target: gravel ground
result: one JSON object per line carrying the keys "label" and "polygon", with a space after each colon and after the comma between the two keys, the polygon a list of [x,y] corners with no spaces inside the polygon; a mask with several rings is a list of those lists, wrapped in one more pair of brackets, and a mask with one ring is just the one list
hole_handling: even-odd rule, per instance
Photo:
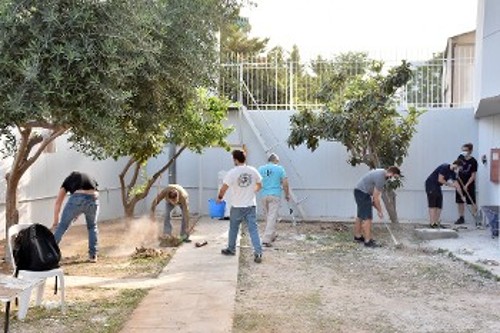
{"label": "gravel ground", "polygon": [[279,236],[273,247],[264,249],[263,264],[254,264],[248,236],[243,235],[240,256],[240,266],[234,327],[234,333],[247,332],[347,332],[351,333],[432,332],[500,332],[500,283],[493,277],[443,252],[426,249],[416,240],[412,238],[413,225],[402,225],[393,229],[397,239],[403,242],[403,249],[396,248],[385,228],[375,225],[374,235],[384,246],[380,248],[371,249],[352,242],[351,223],[299,223],[296,227],[289,223],[279,223],[278,228]]}

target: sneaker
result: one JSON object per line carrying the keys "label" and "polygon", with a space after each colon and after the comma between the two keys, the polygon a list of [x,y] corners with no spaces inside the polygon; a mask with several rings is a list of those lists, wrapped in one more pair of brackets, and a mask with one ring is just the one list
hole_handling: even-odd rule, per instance
{"label": "sneaker", "polygon": [[255,254],[254,257],[254,262],[257,263],[261,263],[262,261],[262,254]]}
{"label": "sneaker", "polygon": [[440,226],[436,223],[432,224],[430,224],[430,228],[434,229],[438,229],[439,227]]}
{"label": "sneaker", "polygon": [[191,237],[187,234],[181,234],[180,237],[180,241],[186,243],[188,243],[193,242],[188,238]]}
{"label": "sneaker", "polygon": [[92,263],[96,263],[97,261],[97,255],[91,255],[93,256],[89,256],[88,262]]}
{"label": "sneaker", "polygon": [[357,242],[363,242],[364,244],[365,238],[364,240],[364,236],[362,236],[358,237],[354,236],[354,241]]}
{"label": "sneaker", "polygon": [[364,245],[367,247],[376,248],[374,247],[379,247],[381,246],[372,239],[371,238],[368,242],[364,242]]}
{"label": "sneaker", "polygon": [[235,255],[235,252],[230,250],[231,249],[226,248],[221,250],[221,254],[226,255]]}
{"label": "sneaker", "polygon": [[272,244],[267,242],[263,242],[262,245],[265,247],[272,247]]}
{"label": "sneaker", "polygon": [[458,220],[457,218],[457,221],[453,224],[457,225],[466,223],[465,222],[464,218],[462,215],[461,218],[460,216]]}

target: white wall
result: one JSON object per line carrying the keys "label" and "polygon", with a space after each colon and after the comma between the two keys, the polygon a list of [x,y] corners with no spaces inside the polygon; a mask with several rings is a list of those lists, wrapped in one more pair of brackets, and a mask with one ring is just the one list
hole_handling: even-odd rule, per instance
{"label": "white wall", "polygon": [[[299,200],[308,197],[303,202],[304,211],[311,218],[352,219],[355,209],[353,197],[353,188],[360,177],[368,170],[365,166],[351,167],[347,162],[347,155],[345,149],[340,143],[322,142],[316,151],[312,152],[302,146],[294,150],[287,147],[286,140],[288,136],[290,111],[248,111],[251,120],[257,128],[257,136],[252,130],[248,122],[236,112],[230,113],[230,121],[238,131],[232,134],[231,143],[238,145],[245,144],[248,151],[248,164],[256,166],[266,163],[266,151],[275,152],[280,156],[282,165],[286,168],[292,189]],[[427,220],[426,196],[424,190],[425,179],[440,163],[451,162],[460,154],[462,143],[471,142],[477,147],[477,120],[473,119],[473,109],[442,109],[429,111],[422,116],[408,155],[402,167],[405,178],[405,187],[398,191],[398,204],[400,217],[405,220]],[[217,189],[217,175],[220,170],[229,170],[232,166],[232,160],[229,152],[219,149],[207,149],[201,156],[187,152],[182,154],[177,165],[178,182],[187,187],[191,197],[191,204],[193,211],[201,210],[202,215],[208,213],[207,199],[216,197]],[[451,221],[457,218],[453,191],[445,189],[445,207],[443,213],[443,221]],[[283,206],[281,215],[287,215],[287,207]],[[158,165],[150,163],[150,170],[156,169]],[[197,191],[201,178],[202,190]],[[163,184],[168,183],[165,176]],[[159,207],[160,212],[165,207]]]}
{"label": "white wall", "polygon": [[478,201],[484,205],[500,205],[500,184],[491,182],[490,179],[490,169],[491,165],[490,156],[490,150],[493,148],[500,148],[500,115],[485,117],[479,119],[479,148],[478,152],[479,156],[486,155],[487,159],[487,163],[485,164],[480,163],[479,168],[479,177],[478,181],[479,185],[482,190],[479,193]]}
{"label": "white wall", "polygon": [[500,1],[496,0],[478,0],[478,14],[476,40],[476,72],[477,72],[475,84],[476,97],[480,99],[492,97],[500,95],[500,86],[498,82],[500,75],[500,63],[499,59],[500,51],[500,19]]}
{"label": "white wall", "polygon": [[[100,221],[124,215],[120,198],[118,174],[125,162],[112,160],[100,161],[95,161],[69,149],[65,136],[56,139],[56,153],[43,153],[35,163],[22,178],[18,190],[20,222],[28,221],[51,225],[53,220],[53,204],[58,191],[64,179],[71,171],[76,170],[88,173],[95,177],[99,184],[100,192]],[[0,238],[5,235],[5,205],[6,185],[4,181],[0,181]],[[3,180],[5,173],[9,170],[12,159],[8,158],[0,162],[0,174]],[[84,219],[79,219],[80,224]]]}
{"label": "white wall", "polygon": [[[229,140],[233,147],[246,146],[248,153],[248,164],[256,166],[266,163],[267,152],[276,152],[287,171],[292,189],[299,200],[304,198],[303,207],[308,218],[339,219],[352,219],[355,211],[353,188],[361,176],[368,170],[366,166],[350,167],[345,149],[340,143],[322,142],[316,151],[312,152],[302,146],[294,150],[287,147],[286,140],[288,136],[290,111],[248,111],[250,122],[255,123],[259,137],[252,129],[249,122],[238,111],[231,111],[226,125],[236,127]],[[405,187],[398,191],[398,208],[401,219],[416,221],[427,220],[426,198],[424,190],[424,180],[439,164],[452,161],[458,156],[462,143],[471,142],[476,145],[478,141],[477,122],[474,118],[472,109],[442,109],[429,111],[421,117],[418,129],[402,168],[405,178]],[[101,196],[100,220],[124,216],[120,197],[118,175],[126,161],[94,161],[69,149],[63,137],[57,141],[57,152],[43,155],[22,179],[19,192],[21,221],[30,221],[48,224],[52,223],[52,209],[55,196],[64,178],[73,170],[87,171],[94,176],[100,184]],[[233,168],[231,154],[220,148],[209,148],[200,155],[187,151],[183,152],[177,161],[177,181],[189,191],[191,211],[195,213],[208,214],[208,198],[216,198],[219,171]],[[451,221],[457,218],[453,191],[445,190],[443,221]],[[137,205],[136,214],[140,215],[146,212],[153,196],[169,182],[167,173],[153,189],[148,199]],[[500,118],[496,118],[495,127],[486,122],[481,129],[481,138],[489,135],[488,140],[499,142]],[[481,190],[485,187],[483,180],[479,185],[480,203],[487,203],[498,198],[498,192],[489,191],[483,194]],[[5,182],[0,182],[0,229],[4,227]],[[147,168],[149,175],[166,162],[166,153],[151,161]],[[2,161],[1,175],[7,170],[9,161]],[[478,153],[487,150],[489,146],[480,146],[474,155],[478,158]],[[480,166],[479,177],[486,177],[486,171]],[[280,214],[288,216],[288,208],[284,205]],[[164,205],[159,205],[158,213],[164,212]]]}
{"label": "white wall", "polygon": [[474,104],[477,116],[484,114],[490,116],[479,118],[478,122],[479,134],[479,146],[477,151],[479,156],[486,155],[488,159],[488,163],[484,165],[480,162],[478,177],[478,182],[480,189],[478,198],[479,204],[490,205],[500,205],[500,185],[490,181],[490,150],[493,148],[500,148],[500,59],[500,1],[496,0],[478,0],[478,13],[476,35],[476,75],[474,83],[475,89],[475,99]]}

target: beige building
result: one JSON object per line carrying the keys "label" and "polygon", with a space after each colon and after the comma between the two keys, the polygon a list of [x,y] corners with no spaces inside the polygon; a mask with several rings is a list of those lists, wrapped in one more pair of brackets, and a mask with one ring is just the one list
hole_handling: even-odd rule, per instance
{"label": "beige building", "polygon": [[447,45],[444,54],[443,93],[444,101],[444,105],[455,108],[458,107],[469,107],[472,105],[474,72],[475,40],[476,36],[475,30],[448,38]]}

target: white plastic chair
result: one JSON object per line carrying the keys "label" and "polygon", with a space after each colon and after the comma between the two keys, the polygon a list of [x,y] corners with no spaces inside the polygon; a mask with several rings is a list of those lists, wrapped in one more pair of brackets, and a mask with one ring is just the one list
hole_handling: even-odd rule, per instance
{"label": "white plastic chair", "polygon": [[[40,271],[18,270],[18,277],[29,280],[41,280],[42,282],[38,284],[37,291],[36,304],[37,306],[41,305],[44,292],[46,279],[52,277],[57,277],[59,285],[61,311],[65,314],[65,293],[64,274],[62,268],[57,268],[47,271]],[[8,237],[10,257],[15,273],[16,270],[16,266],[13,254],[13,238],[22,230],[33,224],[25,223],[23,224],[17,224],[8,228]],[[18,319],[22,320],[26,317],[29,305],[31,294],[31,290],[29,290],[20,296],[18,312]]]}

